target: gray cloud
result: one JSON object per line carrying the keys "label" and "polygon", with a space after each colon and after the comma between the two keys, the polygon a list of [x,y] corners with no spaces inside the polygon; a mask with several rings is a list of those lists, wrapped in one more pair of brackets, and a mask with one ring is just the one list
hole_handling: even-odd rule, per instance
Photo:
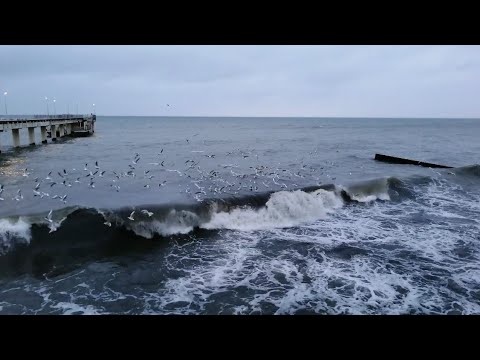
{"label": "gray cloud", "polygon": [[480,47],[476,46],[0,46],[0,91],[8,90],[9,113],[29,114],[46,112],[45,96],[56,99],[57,112],[65,112],[68,104],[70,111],[77,103],[81,112],[90,112],[95,102],[98,114],[113,115],[280,116],[333,116],[438,117],[479,117],[480,106],[476,97],[480,90]]}

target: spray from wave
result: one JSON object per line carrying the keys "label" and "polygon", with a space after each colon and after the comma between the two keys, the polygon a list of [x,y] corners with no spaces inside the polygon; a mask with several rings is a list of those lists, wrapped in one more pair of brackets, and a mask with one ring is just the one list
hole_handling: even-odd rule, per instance
{"label": "spray from wave", "polygon": [[25,243],[29,243],[31,239],[30,223],[26,222],[23,218],[20,218],[15,221],[10,219],[0,219],[0,256],[6,252],[16,243],[22,242]]}
{"label": "spray from wave", "polygon": [[224,229],[250,231],[282,227],[289,227],[298,225],[302,223],[316,220],[324,217],[330,212],[343,205],[342,199],[334,193],[320,189],[311,193],[307,193],[300,190],[291,192],[285,191],[274,193],[263,207],[259,209],[247,208],[237,208],[229,212],[214,212],[211,219],[208,223],[202,225],[202,228],[209,229]]}

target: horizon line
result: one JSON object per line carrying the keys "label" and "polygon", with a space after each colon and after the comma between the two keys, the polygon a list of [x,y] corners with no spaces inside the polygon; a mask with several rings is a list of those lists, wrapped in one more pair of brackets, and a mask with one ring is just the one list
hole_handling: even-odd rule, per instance
{"label": "horizon line", "polygon": [[[226,115],[110,115],[112,114],[104,115],[95,114],[98,117],[148,117],[171,118],[273,118],[292,118],[305,119],[309,118],[314,119],[465,119],[480,120],[480,117],[443,117],[421,116],[400,117],[396,116],[270,116],[248,116]],[[0,115],[0,118],[7,118],[9,117],[43,115],[48,116],[45,114],[14,114],[10,115]],[[80,114],[69,114],[72,115],[82,115]]]}
{"label": "horizon line", "polygon": [[480,120],[480,116],[478,117],[439,117],[423,116],[415,117],[413,116],[409,117],[387,116],[247,116],[225,115],[215,115],[211,116],[203,115],[101,115],[97,114],[96,117],[150,117],[173,118],[273,118],[293,118],[304,119],[308,118],[317,119],[465,119]]}

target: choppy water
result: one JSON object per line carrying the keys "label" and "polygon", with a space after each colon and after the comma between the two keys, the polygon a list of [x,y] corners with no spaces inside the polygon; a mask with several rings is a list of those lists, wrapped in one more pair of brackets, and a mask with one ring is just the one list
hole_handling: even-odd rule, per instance
{"label": "choppy water", "polygon": [[[463,119],[344,119],[186,118],[98,117],[94,137],[70,139],[47,145],[11,150],[11,134],[1,133],[0,182],[4,187],[0,202],[0,314],[100,314],[111,313],[144,314],[409,314],[480,313],[480,169],[478,165],[480,121]],[[455,169],[433,169],[380,163],[372,160],[376,152],[453,166]],[[51,223],[45,218],[52,209]]]}

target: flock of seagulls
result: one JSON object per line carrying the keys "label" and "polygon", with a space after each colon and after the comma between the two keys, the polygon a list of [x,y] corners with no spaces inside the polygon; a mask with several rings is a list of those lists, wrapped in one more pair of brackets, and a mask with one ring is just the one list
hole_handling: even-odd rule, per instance
{"label": "flock of seagulls", "polygon": [[[203,150],[191,150],[192,155],[179,167],[167,158],[163,148],[156,154],[157,160],[146,163],[145,168],[140,168],[143,163],[142,155],[135,153],[132,159],[122,171],[118,169],[111,171],[102,168],[98,160],[92,165],[85,163],[82,170],[73,168],[69,170],[65,169],[61,171],[50,171],[46,175],[35,177],[32,190],[34,197],[59,201],[66,205],[69,195],[60,189],[82,186],[87,186],[91,189],[95,189],[97,183],[108,183],[112,191],[121,192],[120,184],[127,179],[142,183],[144,189],[160,189],[168,184],[178,183],[181,192],[201,203],[208,196],[221,197],[222,194],[233,196],[246,192],[270,191],[290,188],[298,188],[295,179],[308,177],[320,183],[319,175],[325,167],[314,167],[303,164],[303,159],[300,160],[301,166],[300,170],[294,171],[276,166],[272,164],[264,165],[259,164],[259,157],[254,150],[235,149],[224,153],[207,153]],[[202,162],[223,157],[231,159],[231,163],[223,164],[216,161],[214,170],[202,168]],[[54,231],[60,225],[52,220],[52,209],[45,219]],[[241,165],[236,159],[242,159],[253,158],[251,166],[247,167]],[[12,200],[18,202],[24,199],[22,192],[19,188]],[[22,177],[32,177],[33,169],[23,169]],[[138,210],[143,216],[152,217],[154,213],[146,209]],[[0,183],[0,202],[5,201],[4,193],[4,185]],[[136,221],[135,216],[137,210],[133,210],[127,218],[130,222]],[[105,221],[105,225],[110,227],[112,223]],[[53,190],[58,194],[51,194]],[[188,144],[190,139],[185,139]]]}

